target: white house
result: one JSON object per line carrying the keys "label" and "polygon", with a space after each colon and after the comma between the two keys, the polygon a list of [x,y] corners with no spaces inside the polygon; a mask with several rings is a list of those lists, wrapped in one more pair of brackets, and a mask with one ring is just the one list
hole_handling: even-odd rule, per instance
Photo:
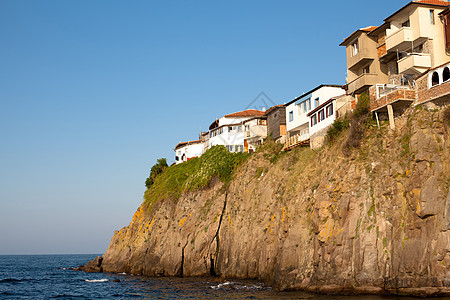
{"label": "white house", "polygon": [[255,152],[257,146],[262,145],[263,141],[267,136],[267,129],[266,116],[261,117],[256,117],[243,121],[244,131],[244,150],[249,153]]}
{"label": "white house", "polygon": [[319,148],[323,145],[328,128],[334,121],[338,117],[336,112],[346,107],[351,100],[351,97],[346,95],[342,95],[335,97],[331,98],[309,112],[307,116],[309,119],[309,126],[310,144],[311,148],[315,149]]}
{"label": "white house", "polygon": [[244,152],[244,130],[242,122],[251,118],[258,117],[262,117],[265,113],[262,111],[250,109],[226,115],[214,121],[210,126],[208,145],[208,149],[209,148],[216,145],[223,145],[231,152]]}
{"label": "white house", "polygon": [[176,154],[175,159],[175,163],[178,164],[189,160],[192,158],[197,157],[202,155],[204,151],[204,146],[202,141],[201,140],[197,140],[195,141],[181,142],[176,145],[174,150]]}
{"label": "white house", "polygon": [[323,84],[285,104],[286,110],[286,118],[287,140],[286,138],[285,149],[307,141],[310,139],[309,125],[310,119],[307,115],[310,112],[320,106],[331,98],[345,94],[345,90],[339,85]]}

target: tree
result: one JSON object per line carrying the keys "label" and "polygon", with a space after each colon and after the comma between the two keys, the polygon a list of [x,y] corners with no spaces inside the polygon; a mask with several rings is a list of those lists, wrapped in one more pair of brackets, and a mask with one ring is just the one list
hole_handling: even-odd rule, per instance
{"label": "tree", "polygon": [[146,179],[145,184],[147,188],[151,188],[150,187],[154,182],[157,176],[159,176],[168,166],[166,159],[167,158],[159,158],[161,159],[157,159],[157,163],[151,167],[150,176]]}

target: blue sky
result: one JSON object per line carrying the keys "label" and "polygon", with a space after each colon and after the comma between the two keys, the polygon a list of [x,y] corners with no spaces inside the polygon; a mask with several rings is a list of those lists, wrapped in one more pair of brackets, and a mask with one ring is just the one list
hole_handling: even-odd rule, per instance
{"label": "blue sky", "polygon": [[284,103],[322,83],[344,84],[345,80],[345,49],[337,45],[356,28],[381,24],[384,18],[408,2],[404,1],[379,1],[370,7],[363,1],[117,1],[0,0],[0,254],[81,253],[104,253],[114,230],[129,224],[133,213],[142,201],[145,180],[157,158],[166,157],[173,162],[173,148],[179,141],[196,139],[201,128],[205,130],[213,120],[223,115],[244,109],[260,92],[265,92],[275,104]]}

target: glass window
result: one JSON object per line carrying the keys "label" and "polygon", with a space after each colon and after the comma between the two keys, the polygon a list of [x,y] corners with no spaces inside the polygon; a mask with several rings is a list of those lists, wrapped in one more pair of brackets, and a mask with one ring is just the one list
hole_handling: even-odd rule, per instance
{"label": "glass window", "polygon": [[315,107],[318,107],[320,104],[319,97],[315,99]]}
{"label": "glass window", "polygon": [[311,126],[313,126],[317,124],[317,117],[315,113],[312,117],[311,115]]}
{"label": "glass window", "polygon": [[318,112],[319,118],[318,122],[319,120],[319,122],[324,120],[325,119],[324,114],[324,109],[323,109]]}
{"label": "glass window", "polygon": [[356,41],[357,42],[353,43],[352,47],[353,51],[353,56],[357,54],[358,54],[358,42]]}
{"label": "glass window", "polygon": [[439,83],[439,76],[437,72],[434,72],[432,75],[432,86],[438,85]]}
{"label": "glass window", "polygon": [[333,104],[331,104],[327,106],[326,109],[326,117],[328,117],[332,115],[333,115],[334,111],[333,113]]}
{"label": "glass window", "polygon": [[430,23],[433,25],[435,25],[435,21],[434,10],[432,9],[429,10],[430,16]]}
{"label": "glass window", "polygon": [[450,72],[449,67],[445,67],[443,71],[443,82],[448,81],[450,78]]}
{"label": "glass window", "polygon": [[289,120],[290,122],[293,121],[293,111],[290,111],[289,114]]}

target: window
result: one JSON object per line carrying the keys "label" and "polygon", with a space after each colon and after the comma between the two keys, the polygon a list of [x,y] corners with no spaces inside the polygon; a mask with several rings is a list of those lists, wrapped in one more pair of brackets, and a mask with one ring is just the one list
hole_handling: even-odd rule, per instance
{"label": "window", "polygon": [[317,124],[317,117],[315,113],[312,117],[311,115],[311,126],[313,126]]}
{"label": "window", "polygon": [[430,24],[435,25],[435,21],[434,10],[432,9],[429,10],[430,18]]}
{"label": "window", "polygon": [[449,67],[445,67],[443,71],[443,82],[448,81],[450,78],[450,72]]}
{"label": "window", "polygon": [[243,145],[235,145],[234,147],[235,151],[233,152],[243,152]]}
{"label": "window", "polygon": [[370,72],[370,67],[369,66],[365,66],[367,67],[363,68],[362,73],[365,74],[369,74]]}
{"label": "window", "polygon": [[293,121],[293,111],[290,111],[289,114],[289,122]]}
{"label": "window", "polygon": [[353,55],[354,57],[357,53],[358,55],[358,41],[357,41],[353,43],[352,46]]}
{"label": "window", "polygon": [[437,72],[434,72],[432,75],[432,86],[438,85],[439,83],[439,76]]}
{"label": "window", "polygon": [[318,120],[319,122],[324,120],[325,118],[324,113],[324,109],[321,109],[318,113],[318,118],[319,116]]}
{"label": "window", "polygon": [[311,110],[311,98],[309,98],[303,102],[302,103],[302,109],[304,113],[309,112],[307,111]]}
{"label": "window", "polygon": [[240,124],[238,127],[238,132],[242,132],[242,127]]}
{"label": "window", "polygon": [[402,27],[410,27],[410,21],[408,18],[408,20],[403,23],[402,22]]}
{"label": "window", "polygon": [[418,46],[413,49],[413,53],[423,53],[423,44],[422,44]]}
{"label": "window", "polygon": [[320,104],[319,97],[315,99],[315,107],[318,107]]}
{"label": "window", "polygon": [[332,116],[334,112],[333,109],[333,105],[332,103],[326,107],[326,117]]}

